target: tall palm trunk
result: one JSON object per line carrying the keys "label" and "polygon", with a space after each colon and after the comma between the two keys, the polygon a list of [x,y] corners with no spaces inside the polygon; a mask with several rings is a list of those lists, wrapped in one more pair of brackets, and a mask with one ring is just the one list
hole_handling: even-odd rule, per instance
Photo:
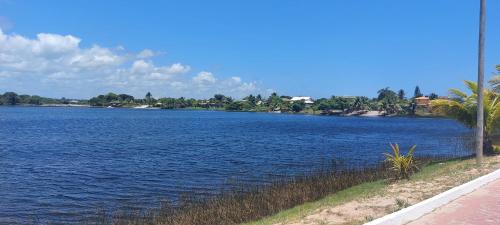
{"label": "tall palm trunk", "polygon": [[484,124],[484,110],[483,103],[484,105],[483,97],[484,99],[483,93],[484,71],[484,59],[485,27],[486,0],[480,0],[480,21],[479,36],[478,67],[478,79],[477,86],[478,84],[477,107],[477,114],[476,137],[476,161],[479,166],[482,162],[483,152],[483,146]]}

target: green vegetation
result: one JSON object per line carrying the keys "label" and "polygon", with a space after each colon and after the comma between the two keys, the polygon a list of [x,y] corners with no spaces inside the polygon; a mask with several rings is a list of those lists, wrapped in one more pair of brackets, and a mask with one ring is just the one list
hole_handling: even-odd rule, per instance
{"label": "green vegetation", "polygon": [[[496,93],[500,93],[500,75],[494,75],[489,82],[492,88],[492,90],[496,92]],[[500,65],[498,65],[496,66],[497,74],[500,74]]]}
{"label": "green vegetation", "polygon": [[[378,91],[378,97],[373,99],[363,96],[332,96],[329,98],[322,98],[315,100],[294,100],[291,96],[281,95],[274,93],[265,98],[260,95],[249,95],[240,100],[236,100],[231,97],[220,94],[215,94],[212,98],[206,99],[183,98],[185,97],[176,98],[166,97],[155,99],[151,93],[147,92],[143,98],[139,98],[126,94],[116,94],[111,92],[106,94],[93,97],[88,100],[55,99],[39,97],[40,96],[18,95],[13,92],[6,92],[0,99],[0,105],[35,105],[58,104],[89,105],[95,107],[130,107],[143,106],[167,109],[196,109],[217,110],[238,111],[261,112],[273,112],[296,113],[330,115],[344,115],[348,114],[357,115],[365,113],[369,111],[378,111],[388,115],[412,115],[416,114],[416,109],[415,96],[420,96],[422,95],[417,85],[414,97],[406,99],[404,90],[400,90],[396,93],[387,87]],[[437,98],[437,95],[431,93],[430,98]]]}
{"label": "green vegetation", "polygon": [[362,112],[370,110],[384,111],[388,114],[411,114],[409,110],[412,103],[412,101],[404,98],[404,91],[398,95],[387,87],[379,91],[379,98],[371,99],[363,96],[349,97],[345,97],[333,96],[329,98],[321,98],[312,103],[302,100],[293,102],[290,96],[280,96],[276,93],[273,93],[266,99],[259,95],[249,95],[240,100],[234,100],[233,98],[220,94],[216,94],[213,98],[200,100],[196,99],[174,98],[162,98],[156,99],[148,92],[144,99],[135,99],[131,95],[109,93],[105,95],[100,95],[89,100],[90,106],[100,106],[127,107],[141,105],[145,105],[168,109],[198,108],[207,109],[220,109],[230,111],[243,111],[266,112],[272,111],[298,113],[319,114],[345,114],[358,111]]}
{"label": "green vegetation", "polygon": [[[363,96],[332,96],[329,98],[322,98],[315,100],[306,98],[300,100],[294,99],[290,96],[280,95],[273,93],[269,96],[265,98],[260,95],[248,95],[240,100],[236,100],[231,97],[220,94],[215,94],[212,98],[204,99],[185,98],[183,97],[177,98],[165,97],[156,99],[151,92],[147,92],[143,98],[135,98],[133,95],[109,93],[93,97],[88,100],[69,100],[64,98],[60,99],[43,98],[38,96],[21,95],[19,96],[13,92],[6,92],[0,99],[0,104],[7,105],[19,105],[70,104],[89,105],[93,107],[152,107],[166,109],[199,109],[256,112],[275,112],[332,115],[358,115],[363,114],[369,111],[378,111],[388,115],[415,115],[417,106],[414,100],[416,96],[422,96],[418,85],[415,90],[415,96],[408,99],[402,89],[396,93],[387,87],[379,90],[377,98],[370,98]],[[437,98],[437,95],[431,93],[430,97]]]}
{"label": "green vegetation", "polygon": [[295,101],[297,102],[293,102],[291,106],[291,110],[294,112],[299,112],[303,111],[306,107],[306,105],[304,101]]}
{"label": "green vegetation", "polygon": [[[308,202],[280,212],[274,215],[258,220],[246,223],[243,225],[265,225],[289,223],[296,222],[314,212],[327,207],[335,207],[355,200],[366,199],[371,197],[382,196],[386,195],[390,184],[399,184],[403,185],[418,182],[435,182],[436,179],[441,179],[445,177],[453,177],[457,179],[460,184],[468,181],[482,174],[478,173],[477,175],[471,175],[465,172],[475,168],[476,165],[474,159],[453,159],[451,160],[434,162],[422,164],[418,172],[411,175],[409,180],[400,180],[395,183],[387,182],[387,180],[379,180],[360,184],[327,196],[317,201]],[[396,199],[394,211],[408,206],[408,202],[403,199]],[[451,184],[456,181],[450,181]],[[493,162],[491,166],[495,165]],[[357,224],[362,224],[358,222]]]}
{"label": "green vegetation", "polygon": [[383,180],[377,180],[379,181],[368,182],[357,185],[327,196],[317,201],[309,202],[299,205],[287,210],[282,211],[272,216],[259,220],[243,224],[248,225],[259,225],[276,224],[285,221],[291,221],[299,219],[319,208],[326,206],[334,206],[357,199],[364,198],[375,195],[381,193],[384,188],[389,184]]}
{"label": "green vegetation", "polygon": [[[407,178],[393,183],[390,178],[394,176],[394,171],[383,166],[375,168],[360,170],[338,171],[333,168],[289,179],[278,180],[268,185],[250,187],[242,184],[241,188],[237,188],[232,191],[223,193],[215,197],[207,199],[198,199],[184,196],[178,206],[164,201],[159,209],[143,211],[123,211],[107,213],[100,213],[95,219],[100,224],[212,224],[273,224],[296,221],[317,210],[326,207],[333,207],[351,201],[378,196],[386,195],[390,184],[408,184],[412,182],[428,182],[440,177],[460,175],[457,179],[463,182],[472,179],[475,175],[468,175],[464,172],[473,168],[475,164],[471,159],[456,159],[447,161],[431,162],[427,160],[415,160],[421,169]],[[409,203],[404,199],[395,199],[395,209],[407,207]],[[87,224],[95,224],[94,219]]]}
{"label": "green vegetation", "polygon": [[395,203],[396,207],[395,207],[394,211],[398,211],[402,209],[410,206],[409,202],[406,200],[397,198]]}
{"label": "green vegetation", "polygon": [[498,76],[494,76],[489,82],[492,87],[492,88],[496,93],[500,93],[500,75],[496,75]]}
{"label": "green vegetation", "polygon": [[[181,202],[175,206],[167,202],[163,203],[161,208],[156,210],[125,212],[121,211],[109,214],[103,213],[99,214],[95,221],[88,221],[88,224],[176,224],[196,225],[213,224],[236,224],[253,221],[290,209],[288,213],[280,214],[284,216],[301,211],[305,207],[297,208],[292,207],[306,203],[305,209],[314,207],[319,204],[330,204],[348,200],[363,194],[372,193],[385,185],[382,180],[390,176],[390,171],[381,166],[380,167],[358,170],[338,171],[334,167],[289,179],[278,180],[268,185],[250,187],[245,185],[232,191],[223,193],[215,197],[207,199],[198,199],[187,197],[181,198]],[[323,203],[307,204],[318,200]],[[342,191],[354,186],[358,186],[347,191]],[[331,195],[338,192],[338,196]],[[325,196],[331,196],[325,200]]]}
{"label": "green vegetation", "polygon": [[423,95],[420,90],[419,86],[416,86],[414,92],[414,96],[415,98],[420,97],[424,96]]}
{"label": "green vegetation", "polygon": [[[460,122],[471,128],[476,125],[477,105],[477,83],[470,81],[463,81],[471,93],[470,95],[457,89],[449,89],[453,96],[451,99],[439,99],[431,101],[431,110],[434,114],[446,116],[455,119]],[[492,143],[498,141],[500,130],[500,95],[491,89],[485,88],[484,91],[484,128],[485,148],[487,151],[492,149]],[[495,82],[490,82],[494,85]]]}
{"label": "green vegetation", "polygon": [[66,99],[66,98],[57,99],[42,97],[35,95],[18,95],[17,93],[13,92],[6,92],[2,95],[0,95],[0,105],[32,105],[55,104],[69,104],[73,103],[86,104],[86,102],[87,101]]}
{"label": "green vegetation", "polygon": [[391,90],[387,87],[378,91],[378,98],[377,98],[379,106],[379,111],[384,111],[388,113],[389,114],[398,114],[402,112],[403,110],[402,106],[406,103],[404,99],[402,101],[395,92]]}
{"label": "green vegetation", "polygon": [[120,94],[118,95],[113,93],[109,93],[105,95],[100,95],[96,97],[94,97],[89,100],[89,104],[93,106],[103,106],[116,105],[120,104],[125,105],[137,103],[134,98],[135,97],[125,94]]}
{"label": "green vegetation", "polygon": [[400,178],[408,179],[415,169],[417,169],[415,163],[413,154],[416,147],[416,145],[413,145],[409,150],[406,155],[403,155],[400,150],[398,144],[390,144],[391,148],[392,148],[393,154],[385,153],[384,154],[386,158],[386,162],[387,162],[391,165],[392,169],[396,171],[396,179],[402,179]]}
{"label": "green vegetation", "polygon": [[[383,112],[390,115],[415,115],[418,107],[415,101],[415,98],[423,96],[422,95],[418,86],[415,89],[415,95],[408,100],[405,96],[405,92],[401,88],[397,93],[388,87],[379,90],[377,98],[370,99],[367,97],[362,96],[348,97],[339,97],[333,96],[329,99],[323,98],[316,101],[312,106],[313,110],[325,112],[321,114],[345,114],[354,112],[358,112],[362,113],[370,110]],[[431,94],[429,97],[437,98],[436,94]]]}

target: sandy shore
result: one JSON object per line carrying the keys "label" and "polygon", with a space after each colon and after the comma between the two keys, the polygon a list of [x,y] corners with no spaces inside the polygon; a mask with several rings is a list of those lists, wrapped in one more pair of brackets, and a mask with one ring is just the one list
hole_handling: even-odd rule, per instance
{"label": "sandy shore", "polygon": [[369,117],[373,117],[382,116],[384,115],[383,112],[377,111],[369,111],[365,113],[358,116]]}

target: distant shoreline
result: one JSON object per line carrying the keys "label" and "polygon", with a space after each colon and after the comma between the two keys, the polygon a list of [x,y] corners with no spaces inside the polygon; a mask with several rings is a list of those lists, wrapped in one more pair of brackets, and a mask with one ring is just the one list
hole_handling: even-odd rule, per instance
{"label": "distant shoreline", "polygon": [[298,115],[328,116],[345,117],[362,117],[366,118],[389,117],[404,117],[427,118],[440,118],[442,117],[430,114],[405,115],[399,114],[393,114],[387,115],[380,111],[371,110],[363,113],[356,112],[346,113],[333,113],[329,114],[323,113],[318,113],[315,110],[314,113],[308,111],[298,112],[288,112],[266,111],[240,110],[227,110],[223,108],[207,108],[195,107],[177,108],[169,109],[171,108],[151,107],[125,106],[117,107],[96,106],[77,104],[44,104],[40,105],[30,104],[18,104],[16,105],[0,105],[0,107],[37,107],[74,108],[83,108],[122,109],[155,110],[175,110],[198,111],[212,111],[235,112],[242,112],[265,113],[279,114]]}

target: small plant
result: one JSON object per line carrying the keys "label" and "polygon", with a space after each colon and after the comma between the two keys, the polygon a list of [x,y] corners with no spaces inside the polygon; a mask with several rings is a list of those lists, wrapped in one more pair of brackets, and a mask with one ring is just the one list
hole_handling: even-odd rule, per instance
{"label": "small plant", "polygon": [[500,153],[500,145],[492,145],[493,152],[496,153]]}
{"label": "small plant", "polygon": [[411,205],[410,204],[408,201],[401,199],[397,198],[396,201],[395,211],[398,211]]}
{"label": "small plant", "polygon": [[375,219],[372,215],[367,215],[369,216],[365,216],[365,222],[369,222]]}
{"label": "small plant", "polygon": [[392,155],[388,153],[384,153],[386,159],[385,161],[390,163],[391,167],[397,172],[397,179],[402,179],[400,178],[408,179],[412,172],[417,168],[414,160],[413,153],[416,147],[416,144],[411,147],[406,155],[401,154],[398,144],[390,144],[392,149],[393,153]]}

